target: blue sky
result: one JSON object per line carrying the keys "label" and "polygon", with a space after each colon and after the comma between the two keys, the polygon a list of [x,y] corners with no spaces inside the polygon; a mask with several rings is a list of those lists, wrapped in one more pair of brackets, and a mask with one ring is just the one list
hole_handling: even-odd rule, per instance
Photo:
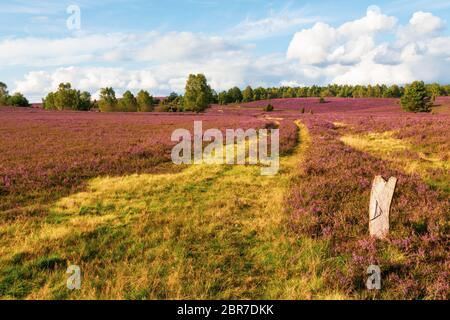
{"label": "blue sky", "polygon": [[[127,89],[135,91],[142,87],[159,96],[174,91],[182,92],[185,79],[190,72],[203,72],[217,90],[250,84],[254,86],[302,85],[336,83],[402,83],[417,79],[428,81],[450,82],[450,76],[441,71],[450,66],[450,33],[447,23],[450,17],[450,1],[328,1],[190,0],[144,1],[139,0],[61,1],[0,0],[0,80],[7,83],[11,91],[20,90],[36,102],[61,81],[71,81],[76,87],[96,93],[101,86],[114,86],[119,93]],[[69,5],[78,5],[81,10],[81,30],[69,30],[66,25],[69,15],[66,11]]]}

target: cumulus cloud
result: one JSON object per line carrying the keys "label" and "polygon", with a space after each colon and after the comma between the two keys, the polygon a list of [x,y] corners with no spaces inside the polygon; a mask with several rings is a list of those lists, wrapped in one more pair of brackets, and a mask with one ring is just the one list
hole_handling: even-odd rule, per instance
{"label": "cumulus cloud", "polygon": [[440,31],[445,28],[445,21],[438,17],[437,17],[430,13],[420,11],[415,13],[414,13],[408,24],[400,27],[397,33],[398,41],[403,44],[409,42],[413,42],[435,36]]}
{"label": "cumulus cloud", "polygon": [[285,15],[289,18],[285,22],[282,14],[272,14],[266,19],[241,23],[234,31],[240,30],[241,37],[235,40],[227,34],[216,36],[187,32],[155,32],[100,34],[80,34],[62,39],[40,38],[7,38],[0,41],[0,68],[27,68],[26,74],[16,82],[16,90],[38,99],[50,91],[55,90],[60,82],[70,82],[77,88],[95,93],[104,86],[113,86],[119,94],[126,90],[136,91],[142,88],[149,90],[156,95],[163,95],[172,91],[183,92],[188,73],[204,73],[214,89],[221,90],[236,86],[244,87],[249,84],[253,86],[304,85],[336,83],[345,84],[405,83],[418,79],[426,81],[450,81],[450,37],[443,35],[446,25],[444,20],[430,13],[420,11],[413,14],[408,23],[400,25],[396,18],[385,14],[377,7],[370,7],[362,18],[335,27],[321,21],[294,34],[286,53],[255,55],[253,48],[244,39],[258,39],[260,31],[274,34],[291,26],[303,23],[302,16],[298,19],[292,14]]}
{"label": "cumulus cloud", "polygon": [[155,32],[149,32],[138,34],[125,34],[121,33],[105,34],[84,34],[59,39],[39,38],[8,38],[0,41],[0,58],[3,66],[63,66],[83,63],[133,61],[154,62],[180,60],[205,59],[228,52],[240,51],[240,47],[219,37],[205,36],[188,32],[173,32],[162,34]]}
{"label": "cumulus cloud", "polygon": [[280,56],[273,56],[256,59],[248,55],[237,53],[236,54],[217,57],[203,62],[194,60],[190,61],[185,61],[161,63],[145,69],[137,70],[115,67],[61,67],[51,71],[33,71],[26,74],[23,79],[15,82],[16,90],[38,99],[47,92],[56,90],[59,84],[63,82],[70,82],[75,88],[92,92],[98,92],[101,87],[113,87],[119,95],[126,90],[130,90],[136,92],[141,89],[146,89],[155,95],[164,95],[171,91],[182,92],[189,73],[205,73],[212,87],[218,90],[224,90],[236,85],[243,86],[250,83],[268,86],[281,81],[287,76],[294,78],[294,74],[285,73],[289,69],[284,58]]}
{"label": "cumulus cloud", "polygon": [[287,54],[288,59],[299,59],[302,64],[326,64],[337,63],[350,64],[358,62],[365,53],[371,50],[375,47],[374,37],[378,32],[391,30],[397,23],[396,18],[383,15],[377,7],[370,7],[367,11],[366,16],[357,20],[345,23],[338,28],[334,28],[325,23],[319,22],[309,29],[305,29],[295,34],[289,46]]}
{"label": "cumulus cloud", "polygon": [[287,52],[287,58],[292,61],[296,61],[300,70],[313,69],[317,78],[327,82],[346,84],[406,83],[418,79],[428,81],[450,81],[450,76],[443,72],[450,67],[450,38],[439,35],[446,25],[444,20],[430,13],[420,11],[413,14],[408,24],[399,26],[397,18],[383,14],[379,8],[371,6],[363,18],[347,22],[336,28],[320,22],[308,29],[302,30],[294,35]]}

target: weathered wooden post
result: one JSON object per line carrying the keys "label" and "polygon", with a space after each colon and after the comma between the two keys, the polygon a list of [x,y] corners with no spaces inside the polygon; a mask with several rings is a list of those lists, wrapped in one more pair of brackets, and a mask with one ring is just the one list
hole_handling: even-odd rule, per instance
{"label": "weathered wooden post", "polygon": [[389,219],[390,209],[395,189],[397,182],[397,178],[391,177],[387,182],[380,176],[376,176],[373,183],[371,195],[369,217],[369,230],[371,236],[381,239],[385,238],[389,233]]}

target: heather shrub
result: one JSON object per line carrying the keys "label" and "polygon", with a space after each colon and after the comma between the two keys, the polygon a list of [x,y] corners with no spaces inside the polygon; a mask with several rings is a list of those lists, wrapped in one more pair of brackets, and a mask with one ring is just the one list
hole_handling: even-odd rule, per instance
{"label": "heather shrub", "polygon": [[[294,183],[288,200],[293,210],[290,225],[297,233],[319,239],[327,240],[330,244],[330,264],[326,273],[327,285],[352,296],[367,298],[406,299],[448,299],[448,272],[445,267],[448,263],[447,240],[448,229],[445,214],[450,209],[445,195],[431,187],[418,176],[404,173],[400,167],[349,147],[339,142],[340,132],[326,120],[315,118],[305,118],[313,140],[318,142],[312,144],[306,155],[306,159]],[[391,210],[391,231],[387,240],[383,241],[370,238],[368,234],[367,219],[371,184],[375,175],[382,173],[385,177],[395,176],[399,180]],[[367,267],[372,264],[382,266],[383,291],[371,293],[365,287]],[[374,129],[385,130],[401,124],[398,120],[392,123],[378,120],[369,121],[356,118],[351,122],[358,127],[351,130],[365,131]],[[351,121],[352,117],[347,117],[345,121]]]}
{"label": "heather shrub", "polygon": [[266,112],[270,112],[274,111],[274,109],[273,105],[269,104],[263,108],[263,111]]}

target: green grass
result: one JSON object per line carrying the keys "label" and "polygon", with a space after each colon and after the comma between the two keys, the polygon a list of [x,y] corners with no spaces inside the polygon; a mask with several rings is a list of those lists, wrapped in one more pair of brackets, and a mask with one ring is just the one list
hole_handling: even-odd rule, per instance
{"label": "green grass", "polygon": [[[44,219],[20,220],[1,228],[0,232],[6,235],[2,243],[0,266],[0,296],[5,298],[86,299],[285,299],[342,298],[342,296],[325,288],[323,278],[325,258],[328,254],[328,244],[324,241],[314,240],[294,235],[288,229],[287,219],[289,214],[284,205],[294,169],[303,159],[303,153],[310,142],[306,129],[301,124],[300,145],[289,157],[282,157],[279,176],[271,177],[261,176],[259,166],[198,165],[189,167],[178,173],[154,175],[148,174],[117,177],[104,177],[93,179],[85,191],[59,200]],[[83,277],[81,290],[71,293],[65,287],[65,268],[71,264],[80,265]]]}
{"label": "green grass", "polygon": [[450,195],[450,178],[449,174],[450,170],[450,161],[442,159],[436,155],[427,153],[407,141],[401,140],[394,137],[395,132],[389,131],[381,133],[371,133],[364,135],[346,135],[341,138],[341,141],[355,149],[367,152],[380,158],[394,162],[409,174],[419,174],[427,184],[436,189],[441,190]]}

